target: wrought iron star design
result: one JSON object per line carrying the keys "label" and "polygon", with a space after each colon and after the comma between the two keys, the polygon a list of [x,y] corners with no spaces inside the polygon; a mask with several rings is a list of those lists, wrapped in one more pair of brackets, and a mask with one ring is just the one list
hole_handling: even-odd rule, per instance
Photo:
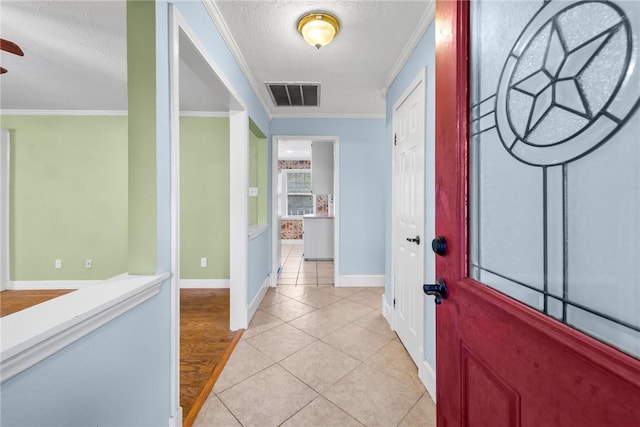
{"label": "wrought iron star design", "polygon": [[605,30],[585,42],[570,50],[555,19],[551,24],[551,30],[548,38],[544,60],[541,68],[533,72],[514,84],[509,88],[532,98],[524,139],[549,115],[554,108],[559,108],[591,121],[596,113],[590,107],[584,88],[580,82],[580,77],[600,51],[604,48],[618,30],[621,24],[617,24]]}

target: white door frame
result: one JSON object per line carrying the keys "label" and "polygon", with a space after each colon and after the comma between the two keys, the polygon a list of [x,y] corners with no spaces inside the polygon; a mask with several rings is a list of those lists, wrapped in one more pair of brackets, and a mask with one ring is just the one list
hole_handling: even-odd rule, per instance
{"label": "white door frame", "polygon": [[230,171],[234,172],[230,184],[230,235],[234,237],[230,239],[230,330],[245,329],[248,325],[247,281],[248,273],[248,239],[249,123],[248,112],[245,104],[221,69],[175,7],[170,5],[170,55],[171,127],[171,266],[172,271],[171,286],[171,356],[172,361],[171,398],[172,418],[181,420],[181,411],[179,399],[180,368],[180,201],[179,118],[180,114],[179,71],[179,49],[180,31],[183,31],[229,92],[230,104],[229,110],[230,130]]}
{"label": "white door frame", "polygon": [[[428,106],[427,97],[427,69],[423,68],[417,75],[394,104],[392,111],[394,115],[392,119],[392,128],[394,132],[396,123],[395,112],[411,93],[422,84],[423,96],[425,100],[425,116],[421,118],[425,121],[425,160],[424,164],[425,172],[425,179],[424,236],[421,237],[426,248],[430,247],[430,243],[434,236],[435,228],[435,144],[429,142],[426,118]],[[424,322],[423,334],[420,338],[420,346],[423,350],[421,363],[417,363],[420,378],[434,400],[436,395],[435,382],[435,366],[431,366],[425,359],[424,352],[427,344],[435,346],[435,309],[431,298],[423,298],[422,310]],[[392,296],[396,294],[395,272],[396,252],[394,243],[397,236],[395,212],[392,208],[391,233],[391,270],[390,275]],[[435,283],[435,256],[430,249],[424,249],[424,283]],[[396,170],[395,165],[396,155],[395,148],[392,152],[392,206],[396,206]],[[396,330],[397,315],[394,307],[391,311],[391,323],[392,329]],[[392,147],[394,143],[392,134]]]}
{"label": "white door frame", "polygon": [[0,290],[7,289],[10,276],[9,272],[10,260],[10,219],[9,221],[10,210],[9,206],[10,200],[10,135],[9,129],[1,128],[0,143],[0,236]]}
{"label": "white door frame", "polygon": [[339,287],[340,278],[339,271],[339,229],[340,214],[339,191],[340,186],[339,183],[339,137],[335,136],[303,135],[272,135],[272,240],[272,269],[271,267],[272,287],[277,283],[278,268],[280,267],[279,247],[277,247],[280,243],[280,225],[275,222],[279,221],[278,212],[278,202],[277,198],[278,186],[277,178],[278,172],[278,146],[280,140],[302,140],[321,141],[329,141],[333,142],[334,152],[334,168],[333,173],[334,197],[334,286]]}
{"label": "white door frame", "polygon": [[278,214],[279,208],[279,204],[278,195],[279,191],[278,184],[278,175],[279,171],[278,164],[278,137],[272,135],[271,139],[272,155],[272,168],[271,185],[272,183],[271,200],[272,212],[271,217],[272,239],[271,263],[270,286],[276,287],[281,265],[281,237],[280,239],[281,230],[279,222],[280,218]]}

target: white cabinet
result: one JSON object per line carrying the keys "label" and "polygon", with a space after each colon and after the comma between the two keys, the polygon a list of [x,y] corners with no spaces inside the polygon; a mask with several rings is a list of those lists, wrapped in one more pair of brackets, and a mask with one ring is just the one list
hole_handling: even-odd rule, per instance
{"label": "white cabinet", "polygon": [[312,159],[311,163],[312,189],[313,194],[320,195],[326,195],[333,194],[333,162],[334,156],[333,149],[334,145],[332,141],[316,141],[312,143]]}
{"label": "white cabinet", "polygon": [[323,260],[333,259],[334,235],[334,218],[325,216],[311,216],[304,216],[303,220],[304,234],[303,238],[304,248],[304,258],[312,260],[320,259]]}

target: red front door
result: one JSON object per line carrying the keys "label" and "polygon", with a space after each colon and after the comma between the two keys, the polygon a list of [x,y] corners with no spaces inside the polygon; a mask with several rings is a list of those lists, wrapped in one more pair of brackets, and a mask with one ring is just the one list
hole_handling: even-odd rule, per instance
{"label": "red front door", "polygon": [[[637,256],[640,245],[640,151],[638,142],[640,85],[638,48],[640,12],[637,2],[558,1],[544,2],[487,2],[480,19],[474,22],[468,1],[436,1],[436,234],[447,238],[447,253],[437,257],[436,274],[448,284],[448,297],[437,307],[437,426],[541,427],[640,426],[640,264]],[[468,82],[484,66],[483,77],[497,83],[492,94],[481,94]],[[499,47],[491,48],[491,37],[512,40],[501,58]],[[588,83],[599,67],[606,67],[598,84]],[[472,50],[471,32],[483,44],[482,50]],[[603,26],[589,33],[584,29],[593,23]],[[599,190],[601,181],[614,182]],[[548,125],[555,115],[564,119]],[[598,97],[588,90],[603,90]],[[484,65],[470,62],[481,57]],[[488,156],[499,158],[494,166]],[[479,0],[471,8],[483,8]]]}

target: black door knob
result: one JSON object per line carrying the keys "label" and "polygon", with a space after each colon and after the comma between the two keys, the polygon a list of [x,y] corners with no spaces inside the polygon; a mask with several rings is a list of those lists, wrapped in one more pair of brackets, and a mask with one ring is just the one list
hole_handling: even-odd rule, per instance
{"label": "black door knob", "polygon": [[438,236],[432,240],[432,244],[431,244],[433,252],[438,255],[440,256],[444,256],[446,254],[447,250],[447,244],[446,240],[444,236]]}
{"label": "black door knob", "polygon": [[442,299],[446,299],[448,295],[448,291],[445,280],[439,277],[436,284],[423,284],[423,290],[425,294],[435,296],[435,303],[439,305],[442,301]]}
{"label": "black door knob", "polygon": [[418,235],[414,238],[407,238],[405,239],[409,242],[414,242],[418,245],[419,245],[421,240],[419,235]]}

